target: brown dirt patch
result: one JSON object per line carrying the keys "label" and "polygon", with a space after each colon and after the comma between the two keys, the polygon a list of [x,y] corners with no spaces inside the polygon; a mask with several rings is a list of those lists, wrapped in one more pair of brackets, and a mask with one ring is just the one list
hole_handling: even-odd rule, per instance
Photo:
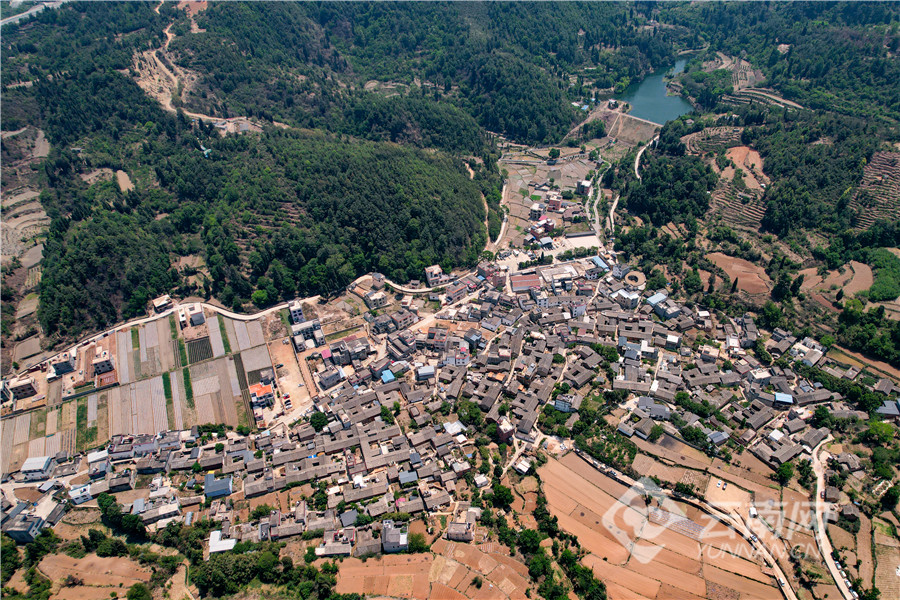
{"label": "brown dirt patch", "polygon": [[[900,578],[895,573],[900,565],[900,549],[897,545],[899,541],[887,539],[883,534],[877,534],[875,552],[876,558],[875,585],[882,593],[882,598],[900,598]],[[888,546],[887,542],[894,544]]]}
{"label": "brown dirt patch", "polygon": [[707,583],[707,597],[711,600],[739,600],[740,596],[739,592],[733,589],[710,582]]}
{"label": "brown dirt patch", "polygon": [[449,553],[445,553],[446,556],[455,560],[468,567],[472,570],[484,573],[492,571],[497,565],[496,561],[473,546],[462,544],[453,544]]}
{"label": "brown dirt patch", "polygon": [[536,492],[538,489],[538,484],[536,478],[532,477],[524,477],[519,483],[516,487],[519,492],[524,494],[530,492]]}
{"label": "brown dirt patch", "polygon": [[871,581],[874,573],[874,567],[872,555],[872,524],[868,517],[864,515],[860,515],[860,530],[856,537],[857,542],[858,558],[861,562],[859,569],[859,576],[863,581],[867,582]]}
{"label": "brown dirt patch", "polygon": [[[732,160],[744,173],[744,181],[748,188],[756,190],[762,189],[761,183],[768,183],[768,179],[763,175],[763,162],[761,157],[758,152],[746,146],[738,146],[730,148],[726,151],[726,157]],[[723,176],[732,179],[736,170],[729,166],[723,172]]]}
{"label": "brown dirt patch", "polygon": [[78,176],[89,185],[91,185],[99,181],[111,179],[113,177],[113,173],[112,169],[106,168],[99,168],[101,169],[96,169],[88,173],[82,173]]}
{"label": "brown dirt patch", "polygon": [[38,488],[28,487],[20,488],[15,489],[15,495],[18,500],[31,503],[38,502],[44,495],[36,489]]}
{"label": "brown dirt patch", "polygon": [[819,584],[812,587],[816,598],[841,598],[841,593],[835,584]]}
{"label": "brown dirt patch", "polygon": [[69,512],[63,517],[62,522],[74,525],[81,525],[95,523],[100,521],[101,515],[100,511],[97,509],[76,509]]}
{"label": "brown dirt patch", "polygon": [[807,291],[820,285],[823,281],[822,277],[818,274],[818,270],[815,268],[808,268],[799,271],[798,276],[803,275],[804,279],[800,289],[803,291]]}
{"label": "brown dirt patch", "polygon": [[609,600],[652,600],[652,597],[648,599],[647,597],[636,593],[634,591],[620,585],[611,580],[605,580],[604,582],[607,588],[607,592]]}
{"label": "brown dirt patch", "polygon": [[853,276],[849,283],[843,287],[845,295],[854,295],[859,292],[867,290],[871,287],[874,281],[872,269],[866,264],[851,260],[850,265],[853,272]]}
{"label": "brown dirt patch", "polygon": [[[384,557],[380,559],[369,559],[364,563],[358,559],[352,558],[344,559],[339,570],[335,592],[340,593],[357,593],[369,595],[387,595],[397,597],[427,597],[429,574],[434,557],[430,553],[397,557]],[[425,596],[413,596],[413,591],[421,592],[424,584]]]}
{"label": "brown dirt patch", "polygon": [[7,586],[11,587],[15,589],[20,592],[25,592],[29,589],[29,585],[24,579],[25,569],[19,568],[13,575],[7,583]]}
{"label": "brown dirt patch", "polygon": [[429,597],[430,600],[466,600],[466,596],[456,590],[438,582],[432,584],[431,593]]}
{"label": "brown dirt patch", "polygon": [[712,566],[705,566],[704,573],[708,581],[733,589],[741,591],[741,599],[749,599],[758,600],[781,597],[779,591],[772,586],[763,584]]}
{"label": "brown dirt patch", "polygon": [[80,559],[75,559],[63,554],[56,554],[45,557],[39,564],[39,570],[53,581],[61,581],[69,575],[76,576],[89,586],[115,586],[121,584],[126,588],[138,582],[146,582],[150,580],[151,571],[128,559],[119,557],[113,558],[101,558],[92,554]]}
{"label": "brown dirt patch", "polygon": [[193,1],[183,0],[178,4],[178,8],[186,11],[190,17],[194,17],[197,14],[207,9],[207,1],[205,0]]}
{"label": "brown dirt patch", "polygon": [[763,268],[743,259],[730,256],[717,252],[706,255],[712,262],[726,271],[732,281],[738,278],[738,289],[751,294],[766,294],[771,288],[771,281]]}
{"label": "brown dirt patch", "polygon": [[703,600],[706,596],[698,596],[685,591],[667,583],[663,583],[657,596],[657,600]]}
{"label": "brown dirt patch", "polygon": [[135,188],[129,176],[125,171],[121,170],[116,170],[116,176],[117,182],[121,191],[123,192],[127,192]]}
{"label": "brown dirt patch", "polygon": [[627,568],[611,564],[591,554],[585,557],[582,563],[592,569],[596,576],[603,581],[607,582],[611,580],[630,591],[646,598],[655,598],[661,586],[660,582],[641,574],[633,572]]}
{"label": "brown dirt patch", "polygon": [[52,596],[52,600],[109,600],[110,596],[110,592],[119,592],[119,588],[109,587],[75,586],[73,587],[63,587],[57,593]]}
{"label": "brown dirt patch", "polygon": [[704,550],[704,566],[712,564],[720,569],[767,584],[771,582],[771,576],[764,574],[759,564],[731,554],[706,547]]}
{"label": "brown dirt patch", "polygon": [[649,456],[642,454],[638,454],[635,458],[632,465],[636,472],[649,477],[655,476],[662,480],[674,483],[681,481],[685,474],[686,469],[673,467],[663,464]]}
{"label": "brown dirt patch", "polygon": [[[692,575],[679,569],[657,562],[654,558],[646,561],[638,560],[640,556],[637,552],[628,564],[628,569],[635,573],[644,575],[661,583],[667,582],[677,588],[692,594],[701,596],[705,594],[706,588],[704,579],[697,575]],[[699,570],[699,564],[691,569]]]}

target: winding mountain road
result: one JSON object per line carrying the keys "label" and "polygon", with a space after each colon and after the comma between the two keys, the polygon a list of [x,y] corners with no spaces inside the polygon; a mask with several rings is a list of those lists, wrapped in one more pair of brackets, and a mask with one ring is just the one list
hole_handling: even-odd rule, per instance
{"label": "winding mountain road", "polygon": [[634,168],[634,172],[638,180],[642,179],[639,172],[639,167],[641,158],[643,154],[648,147],[654,143],[659,140],[659,135],[657,135],[640,149],[637,154],[635,159]]}

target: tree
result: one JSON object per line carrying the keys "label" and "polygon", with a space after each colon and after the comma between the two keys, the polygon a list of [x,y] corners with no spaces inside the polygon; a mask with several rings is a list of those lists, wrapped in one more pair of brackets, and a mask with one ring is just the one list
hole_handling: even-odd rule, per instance
{"label": "tree", "polygon": [[15,541],[6,534],[2,534],[2,541],[0,541],[0,584],[3,588],[21,564],[21,559]]}
{"label": "tree", "polygon": [[674,491],[679,494],[687,496],[696,496],[696,492],[693,484],[689,484],[681,482],[677,482],[675,485]]}
{"label": "tree", "polygon": [[517,544],[525,555],[529,555],[538,551],[543,537],[538,531],[531,529],[524,529],[518,533]]}
{"label": "tree", "polygon": [[127,590],[127,600],[152,600],[152,596],[146,585],[142,583],[135,583]]}
{"label": "tree", "polygon": [[271,513],[273,509],[270,505],[266,504],[262,504],[253,509],[250,516],[251,520],[257,520],[268,517]]}
{"label": "tree", "polygon": [[702,291],[702,281],[700,277],[699,272],[695,267],[685,277],[682,284],[685,291],[688,295],[692,295],[701,291]]}
{"label": "tree", "polygon": [[381,418],[385,423],[389,424],[393,424],[395,421],[394,416],[392,412],[389,407],[385,406],[381,406],[380,413]]}
{"label": "tree", "polygon": [[664,433],[664,429],[660,424],[655,424],[651,429],[650,435],[648,437],[648,441],[654,442],[658,440]]}
{"label": "tree", "polygon": [[473,402],[466,400],[459,402],[457,413],[460,420],[463,424],[474,426],[476,429],[481,427],[483,423],[483,415],[479,406]]}
{"label": "tree", "polygon": [[890,423],[883,421],[873,421],[869,423],[868,429],[863,437],[870,443],[886,446],[890,443],[894,436],[894,428]]}
{"label": "tree", "polygon": [[880,500],[882,508],[886,511],[891,511],[896,508],[900,499],[900,484],[895,484],[886,491],[882,496]]}
{"label": "tree", "polygon": [[127,514],[122,517],[121,522],[121,530],[127,535],[142,538],[146,536],[146,527],[139,515]]}
{"label": "tree", "polygon": [[765,328],[770,330],[783,325],[784,318],[781,308],[771,300],[766,302],[759,316],[759,323]]}
{"label": "tree", "polygon": [[798,480],[801,485],[806,488],[811,488],[813,479],[813,471],[811,461],[808,459],[800,459],[797,464]]}
{"label": "tree", "polygon": [[267,551],[259,553],[256,563],[257,571],[261,580],[266,583],[271,583],[275,581],[277,576],[278,571],[277,568],[280,562],[277,556],[271,552]]}
{"label": "tree", "polygon": [[861,593],[860,592],[859,600],[880,600],[881,594],[880,590],[876,587],[872,587],[872,588],[865,590]]}
{"label": "tree", "polygon": [[759,361],[765,365],[770,365],[773,360],[771,355],[765,347],[765,344],[762,338],[757,338],[754,347],[754,351]]}
{"label": "tree", "polygon": [[408,551],[411,553],[422,553],[428,551],[429,546],[424,535],[420,533],[411,533],[408,537]]}
{"label": "tree", "polygon": [[544,576],[551,571],[552,563],[546,552],[542,549],[539,548],[528,563],[528,570],[532,578],[536,580]]}
{"label": "tree", "polygon": [[774,474],[774,478],[783,486],[790,482],[794,474],[794,468],[791,462],[787,462],[780,465]]}
{"label": "tree", "polygon": [[219,453],[223,451],[225,447],[223,443],[216,443],[214,447],[216,453]]}
{"label": "tree", "polygon": [[492,487],[492,491],[491,502],[493,506],[497,508],[508,509],[511,505],[514,498],[511,489],[496,482]]}
{"label": "tree", "polygon": [[811,423],[815,428],[824,427],[831,428],[834,421],[833,417],[829,410],[824,406],[818,406],[814,411],[811,421]]}
{"label": "tree", "polygon": [[315,412],[310,418],[310,423],[313,428],[316,432],[320,432],[326,427],[328,423],[328,419],[325,414],[320,412]]}
{"label": "tree", "polygon": [[99,543],[96,550],[97,555],[101,557],[109,557],[124,556],[128,554],[128,549],[124,542],[118,538],[112,537],[108,537]]}
{"label": "tree", "polygon": [[561,153],[559,149],[557,148],[551,148],[549,151],[548,155],[550,159],[557,159],[559,158]]}

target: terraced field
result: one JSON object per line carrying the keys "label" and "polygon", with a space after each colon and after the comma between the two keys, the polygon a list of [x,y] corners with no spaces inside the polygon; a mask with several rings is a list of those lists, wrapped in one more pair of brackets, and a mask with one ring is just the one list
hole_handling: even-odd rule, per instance
{"label": "terraced field", "polygon": [[693,133],[682,137],[681,140],[686,146],[689,153],[699,155],[703,155],[709,152],[717,152],[722,149],[726,149],[735,146],[741,145],[741,135],[743,131],[743,127],[712,127],[699,132]]}
{"label": "terraced field", "polygon": [[857,224],[857,229],[866,229],[878,220],[897,221],[900,217],[900,152],[876,152],[864,170],[863,179],[849,206],[858,212],[859,218]]}
{"label": "terraced field", "polygon": [[2,246],[4,255],[19,255],[25,251],[28,241],[40,233],[49,225],[50,221],[38,199],[40,193],[29,188],[24,188],[10,192],[9,200],[3,203],[3,213]]}
{"label": "terraced field", "polygon": [[[720,180],[711,197],[710,216],[720,216],[725,223],[737,228],[758,231],[765,212],[765,206],[761,200],[763,192],[762,184],[768,184],[768,180],[763,173],[758,153],[742,145],[741,138],[742,127],[713,127],[680,138],[690,154],[702,156],[727,149],[727,155],[743,173],[745,185],[740,187],[734,183],[735,169],[729,166],[720,172]],[[718,170],[713,162],[714,169]]]}

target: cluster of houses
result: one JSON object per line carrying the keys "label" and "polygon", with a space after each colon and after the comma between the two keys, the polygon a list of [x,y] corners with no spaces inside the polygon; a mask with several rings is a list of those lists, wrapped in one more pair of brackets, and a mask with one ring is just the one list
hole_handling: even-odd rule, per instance
{"label": "cluster of houses", "polygon": [[[297,349],[320,348],[311,358],[315,365],[314,411],[326,416],[243,436],[230,430],[221,436],[192,430],[114,437],[106,447],[82,457],[57,456],[28,460],[16,477],[19,482],[39,482],[56,504],[20,503],[4,511],[3,531],[22,541],[60,517],[65,506],[134,488],[136,477],[151,476],[142,496],[121,506],[152,529],[205,516],[219,524],[208,540],[208,553],[228,551],[239,541],[280,539],[315,531],[324,536],[315,553],[327,556],[403,551],[409,543],[408,517],[435,512],[452,515],[445,535],[457,541],[477,540],[479,511],[457,498],[458,488],[486,487],[491,481],[476,469],[476,439],[484,433],[453,419],[451,407],[464,400],[477,406],[501,443],[534,444],[540,415],[549,405],[566,415],[565,427],[572,429],[585,398],[601,389],[623,390],[627,412],[618,427],[622,435],[649,438],[656,424],[675,437],[689,427],[702,431],[702,448],[712,452],[731,441],[747,446],[760,459],[774,466],[810,452],[829,432],[809,425],[813,408],[823,406],[839,418],[856,414],[841,397],[785,368],[761,365],[747,349],[756,347],[761,335],[751,316],[720,319],[700,307],[679,304],[664,290],[646,290],[626,282],[627,271],[610,258],[593,257],[506,277],[495,265],[483,263],[474,274],[449,286],[463,285],[465,292],[436,316],[435,324],[415,330],[419,315],[407,308],[371,319],[372,338],[362,335],[327,345],[318,322],[305,319],[300,303],[291,304],[292,338]],[[819,343],[777,331],[766,344],[771,354],[834,370]],[[237,519],[235,504],[298,486],[309,486],[310,495],[254,521]],[[263,379],[250,390],[254,407],[271,401],[271,384]],[[885,410],[898,407],[893,384],[880,382],[874,388],[885,393]],[[448,283],[439,267],[427,270],[429,287]],[[68,476],[88,471],[90,483],[70,486]],[[528,472],[527,458],[512,466],[517,472]],[[854,379],[860,372],[840,371],[840,376]],[[377,288],[369,300],[380,303]],[[847,469],[860,467],[847,457]]]}

